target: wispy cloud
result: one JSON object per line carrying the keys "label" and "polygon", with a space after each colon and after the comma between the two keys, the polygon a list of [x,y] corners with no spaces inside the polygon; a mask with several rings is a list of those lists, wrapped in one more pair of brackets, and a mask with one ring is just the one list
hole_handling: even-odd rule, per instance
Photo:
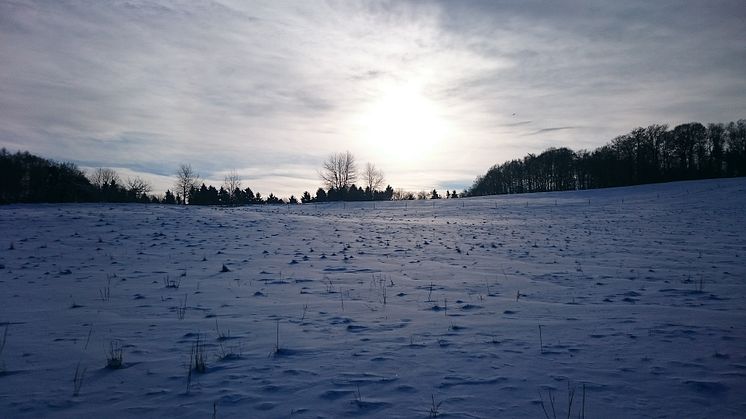
{"label": "wispy cloud", "polygon": [[[189,162],[209,180],[220,181],[225,170],[237,169],[253,188],[287,196],[318,188],[316,169],[329,152],[350,149],[362,161],[371,159],[386,170],[391,184],[421,190],[467,183],[494,163],[552,146],[591,147],[642,124],[734,120],[746,116],[746,52],[745,11],[740,1],[680,2],[576,2],[433,1],[429,2],[280,2],[204,1],[176,4],[164,1],[84,2],[62,0],[57,2],[9,1],[0,5],[0,145],[91,166],[108,166],[152,176],[163,186],[179,163]],[[367,135],[352,121],[392,90],[416,85],[450,129],[425,158],[416,159],[362,140]]]}
{"label": "wispy cloud", "polygon": [[580,127],[574,126],[563,126],[561,127],[554,127],[544,128],[525,134],[526,135],[536,135],[553,132],[558,131],[569,130],[573,130],[578,128]]}

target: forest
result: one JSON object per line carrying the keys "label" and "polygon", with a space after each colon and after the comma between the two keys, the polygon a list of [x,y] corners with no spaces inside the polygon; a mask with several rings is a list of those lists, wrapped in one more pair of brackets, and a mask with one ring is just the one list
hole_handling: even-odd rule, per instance
{"label": "forest", "polygon": [[550,148],[538,155],[530,154],[521,159],[513,160],[491,167],[484,176],[478,176],[465,195],[470,196],[589,189],[695,179],[746,176],[746,119],[735,122],[704,125],[696,122],[681,124],[670,130],[666,125],[653,125],[634,129],[630,133],[616,137],[609,143],[592,151],[582,150],[576,152],[568,148]]}

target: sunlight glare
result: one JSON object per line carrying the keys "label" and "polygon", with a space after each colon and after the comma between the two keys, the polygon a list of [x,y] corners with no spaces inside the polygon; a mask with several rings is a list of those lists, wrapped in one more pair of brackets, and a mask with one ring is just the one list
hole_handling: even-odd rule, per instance
{"label": "sunlight glare", "polygon": [[447,125],[436,103],[424,96],[419,88],[413,85],[392,87],[381,98],[370,105],[361,116],[361,123],[366,144],[375,154],[383,155],[388,159],[403,161],[423,160],[432,154],[443,140],[446,134]]}

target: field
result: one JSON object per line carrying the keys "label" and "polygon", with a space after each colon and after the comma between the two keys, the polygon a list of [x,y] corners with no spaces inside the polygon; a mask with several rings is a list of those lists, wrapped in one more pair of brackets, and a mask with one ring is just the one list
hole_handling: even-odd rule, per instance
{"label": "field", "polygon": [[0,417],[65,417],[317,418],[362,417],[540,418],[571,417],[603,418],[662,417],[742,417],[746,402],[746,178],[675,183],[603,190],[430,201],[227,208],[132,205],[13,205],[0,208]]}

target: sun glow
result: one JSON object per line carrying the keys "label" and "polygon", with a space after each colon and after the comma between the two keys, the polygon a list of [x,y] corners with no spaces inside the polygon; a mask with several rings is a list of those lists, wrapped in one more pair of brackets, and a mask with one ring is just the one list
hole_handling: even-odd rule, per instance
{"label": "sun glow", "polygon": [[447,133],[447,125],[437,104],[425,96],[420,89],[412,85],[394,87],[389,90],[378,100],[372,103],[361,115],[359,120],[363,131],[363,136],[368,147],[376,154],[382,155],[389,159],[395,159],[401,161],[411,161],[425,159],[437,150]]}

